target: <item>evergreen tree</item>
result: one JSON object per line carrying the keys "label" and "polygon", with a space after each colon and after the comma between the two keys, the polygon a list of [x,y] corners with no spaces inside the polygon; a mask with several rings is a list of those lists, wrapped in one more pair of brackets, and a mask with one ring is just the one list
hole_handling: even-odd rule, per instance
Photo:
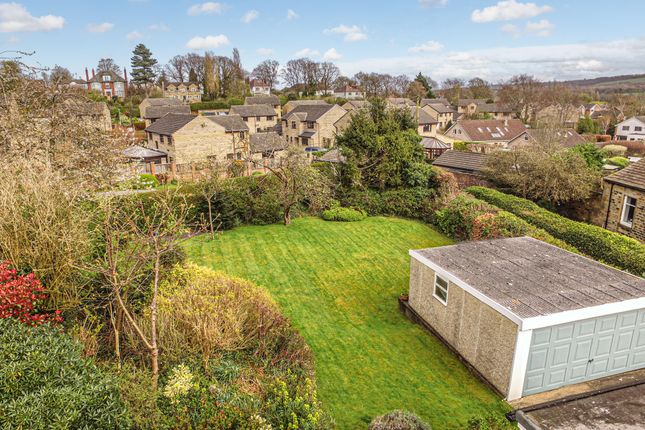
{"label": "evergreen tree", "polygon": [[143,44],[138,44],[133,51],[133,56],[131,57],[132,79],[132,83],[139,86],[143,86],[147,87],[154,83],[156,76],[155,67],[157,63],[157,60],[153,58],[150,50]]}
{"label": "evergreen tree", "polygon": [[432,99],[436,98],[431,85],[427,77],[425,76],[424,76],[420,71],[416,77],[415,77],[414,81],[419,82],[424,88],[426,93],[426,97]]}

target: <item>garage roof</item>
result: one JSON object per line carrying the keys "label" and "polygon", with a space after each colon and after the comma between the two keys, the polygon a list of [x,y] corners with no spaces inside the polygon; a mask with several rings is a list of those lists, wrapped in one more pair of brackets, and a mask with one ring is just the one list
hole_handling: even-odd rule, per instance
{"label": "garage roof", "polygon": [[455,245],[412,251],[411,255],[436,270],[447,272],[457,284],[465,284],[496,303],[521,319],[542,316],[645,297],[645,280],[535,239],[527,237],[461,243]]}

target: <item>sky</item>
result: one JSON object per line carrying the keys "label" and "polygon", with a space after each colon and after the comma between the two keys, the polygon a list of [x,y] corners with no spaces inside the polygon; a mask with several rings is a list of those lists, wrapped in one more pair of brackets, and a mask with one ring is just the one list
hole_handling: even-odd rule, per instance
{"label": "sky", "polygon": [[467,79],[478,76],[495,83],[519,73],[528,73],[545,80],[560,80],[629,74],[645,73],[645,0],[472,0],[225,0],[214,2],[199,2],[183,0],[111,0],[107,2],[90,0],[21,0],[8,3],[0,1],[0,51],[6,59],[15,50],[34,52],[27,62],[45,67],[61,65],[83,78],[85,67],[94,68],[101,57],[112,57],[122,67],[129,66],[132,50],[137,43],[145,43],[162,65],[175,55],[210,50],[219,55],[229,55],[234,47],[240,50],[243,66],[249,71],[263,59],[272,58],[283,64],[290,59],[305,56],[317,61],[334,61],[348,77],[359,71],[414,75],[420,71],[438,81],[451,77]]}

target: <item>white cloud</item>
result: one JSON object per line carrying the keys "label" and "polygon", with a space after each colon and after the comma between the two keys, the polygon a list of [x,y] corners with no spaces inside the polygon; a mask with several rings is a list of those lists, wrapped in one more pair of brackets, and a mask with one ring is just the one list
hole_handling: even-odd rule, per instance
{"label": "white cloud", "polygon": [[257,54],[261,56],[269,56],[273,54],[274,52],[274,50],[270,48],[258,48],[256,51]]}
{"label": "white cloud", "polygon": [[329,48],[323,55],[323,59],[326,60],[330,61],[334,61],[338,60],[342,58],[342,55],[334,48]]}
{"label": "white cloud", "polygon": [[109,31],[114,27],[114,23],[103,22],[105,23],[95,24],[89,24],[86,29],[90,32],[95,33],[103,33]]}
{"label": "white cloud", "polygon": [[216,36],[209,35],[204,37],[198,36],[194,37],[187,42],[185,46],[189,49],[194,50],[208,49],[221,47],[229,44],[229,40],[226,35],[221,34]]}
{"label": "white cloud", "polygon": [[495,5],[481,9],[477,9],[472,12],[471,16],[472,22],[482,23],[498,21],[505,21],[530,18],[546,13],[550,12],[554,9],[549,5],[539,6],[534,3],[521,3],[514,0],[502,0]]}
{"label": "white cloud", "polygon": [[161,31],[165,32],[170,30],[170,28],[164,23],[161,23],[157,24],[152,24],[148,26],[148,29],[154,31]]}
{"label": "white cloud", "polygon": [[258,18],[259,14],[260,13],[256,10],[251,10],[247,12],[246,12],[244,16],[242,17],[241,22],[248,24],[252,22],[254,20]]}
{"label": "white cloud", "polygon": [[425,42],[415,46],[408,48],[409,52],[417,53],[424,52],[435,52],[443,49],[444,45],[439,42],[432,40]]}
{"label": "white cloud", "polygon": [[446,6],[448,2],[448,0],[419,0],[419,4],[423,7]]}
{"label": "white cloud", "polygon": [[287,12],[287,19],[290,20],[294,20],[298,18],[299,18],[299,16],[294,10],[290,9]]}
{"label": "white cloud", "polygon": [[56,30],[64,27],[65,20],[62,16],[46,15],[38,17],[32,16],[25,7],[17,3],[0,3],[0,32],[8,33],[9,32],[32,32]]}
{"label": "white cloud", "polygon": [[528,22],[526,25],[526,29],[527,33],[533,34],[537,36],[543,37],[547,37],[551,35],[553,30],[555,26],[549,21],[545,19],[535,22]]}
{"label": "white cloud", "polygon": [[320,52],[316,50],[313,50],[309,48],[305,48],[296,52],[295,55],[298,57],[316,57],[320,55]]}
{"label": "white cloud", "polygon": [[133,41],[141,39],[143,36],[143,34],[138,31],[135,30],[127,34],[126,37],[128,41]]}
{"label": "white cloud", "polygon": [[357,25],[349,26],[342,24],[336,27],[324,30],[324,34],[339,34],[344,35],[344,40],[349,42],[353,42],[367,40],[368,37]]}
{"label": "white cloud", "polygon": [[517,25],[513,24],[506,24],[501,27],[501,31],[512,36],[512,37],[517,38],[521,35],[521,31]]}
{"label": "white cloud", "polygon": [[509,48],[491,48],[467,51],[439,53],[429,56],[420,54],[395,57],[374,57],[353,61],[341,61],[337,63],[344,75],[350,76],[361,70],[368,70],[381,73],[416,75],[419,71],[431,71],[433,79],[440,81],[450,77],[469,79],[476,76],[495,82],[522,73],[530,73],[543,80],[561,80],[587,78],[609,75],[622,75],[642,73],[645,68],[645,38],[585,43],[531,45]]}
{"label": "white cloud", "polygon": [[212,13],[218,14],[222,12],[224,8],[223,4],[215,2],[206,2],[204,3],[196,4],[190,7],[187,12],[188,15],[194,16],[202,14],[214,14]]}

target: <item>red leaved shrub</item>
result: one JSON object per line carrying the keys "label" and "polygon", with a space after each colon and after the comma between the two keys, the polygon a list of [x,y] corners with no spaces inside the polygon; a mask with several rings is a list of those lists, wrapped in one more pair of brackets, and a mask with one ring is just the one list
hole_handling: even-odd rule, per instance
{"label": "red leaved shrub", "polygon": [[58,310],[52,313],[42,311],[41,307],[48,296],[43,286],[33,273],[25,275],[18,274],[17,270],[11,266],[10,262],[0,262],[0,318],[14,318],[26,324],[33,326],[41,325],[45,323],[51,323],[56,324],[62,322],[62,318]]}

